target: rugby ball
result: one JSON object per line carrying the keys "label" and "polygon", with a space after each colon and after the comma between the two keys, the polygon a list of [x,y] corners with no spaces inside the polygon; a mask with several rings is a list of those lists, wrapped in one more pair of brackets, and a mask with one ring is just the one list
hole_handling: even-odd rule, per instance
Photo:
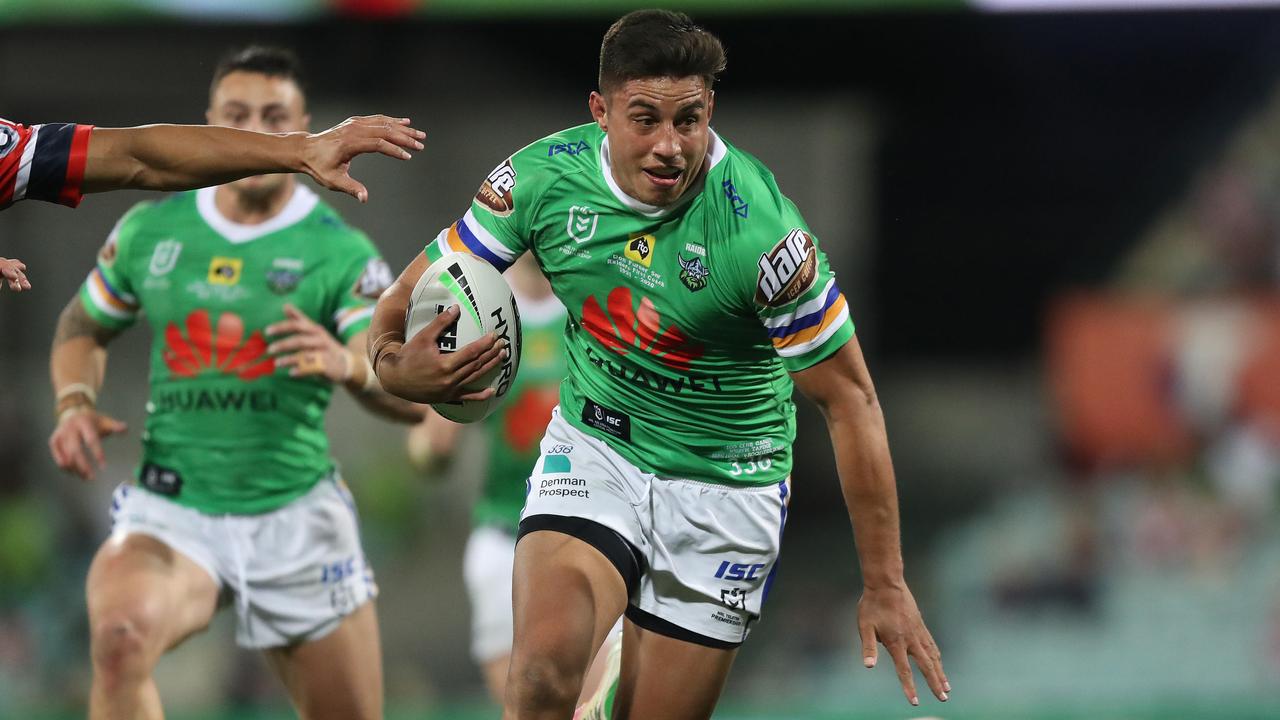
{"label": "rugby ball", "polygon": [[410,339],[450,306],[459,305],[461,310],[458,320],[439,335],[437,345],[441,352],[454,352],[492,331],[508,342],[509,354],[500,364],[476,382],[465,387],[469,392],[491,387],[497,392],[488,400],[435,403],[431,406],[441,415],[454,422],[471,423],[483,419],[501,403],[514,382],[521,357],[522,341],[518,309],[509,285],[494,267],[468,253],[451,252],[431,264],[416,283],[406,315],[406,338]]}

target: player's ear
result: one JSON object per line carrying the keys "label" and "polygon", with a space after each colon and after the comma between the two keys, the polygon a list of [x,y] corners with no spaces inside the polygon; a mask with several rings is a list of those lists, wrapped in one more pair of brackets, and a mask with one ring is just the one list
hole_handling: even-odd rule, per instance
{"label": "player's ear", "polygon": [[708,101],[706,113],[708,124],[711,120],[714,108],[715,94],[714,90],[708,91]]}
{"label": "player's ear", "polygon": [[212,107],[206,108],[205,116],[206,124],[211,125],[217,124],[213,120],[214,115]]}
{"label": "player's ear", "polygon": [[589,110],[599,126],[603,131],[607,132],[607,124],[606,120],[607,112],[607,105],[604,97],[599,91],[593,91],[589,97]]}
{"label": "player's ear", "polygon": [[311,131],[311,117],[309,113],[304,113],[301,118],[301,127],[303,131],[310,133]]}

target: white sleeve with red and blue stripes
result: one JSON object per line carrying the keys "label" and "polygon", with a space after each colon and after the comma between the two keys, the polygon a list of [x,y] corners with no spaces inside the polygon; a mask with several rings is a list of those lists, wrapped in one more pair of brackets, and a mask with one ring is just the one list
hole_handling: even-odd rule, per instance
{"label": "white sleeve with red and blue stripes", "polygon": [[28,127],[0,119],[0,210],[24,199],[41,200],[76,207],[82,199],[82,185],[90,136],[93,126],[64,123],[50,123]]}

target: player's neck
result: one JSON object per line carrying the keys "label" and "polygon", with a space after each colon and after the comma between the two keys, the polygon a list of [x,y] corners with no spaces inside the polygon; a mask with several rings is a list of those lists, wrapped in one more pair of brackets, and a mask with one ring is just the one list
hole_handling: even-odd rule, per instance
{"label": "player's neck", "polygon": [[216,208],[226,219],[239,224],[250,225],[260,224],[269,220],[281,212],[291,199],[296,187],[296,181],[289,176],[277,191],[262,195],[243,193],[225,185],[217,188],[214,198]]}

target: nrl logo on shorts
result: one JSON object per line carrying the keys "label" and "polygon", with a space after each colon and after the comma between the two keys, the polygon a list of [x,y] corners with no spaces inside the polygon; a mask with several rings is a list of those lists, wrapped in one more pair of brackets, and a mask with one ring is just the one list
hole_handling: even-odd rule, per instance
{"label": "nrl logo on shorts", "polygon": [[490,173],[482,184],[474,199],[496,216],[503,217],[509,216],[514,210],[514,200],[512,192],[516,183],[516,172],[509,159]]}
{"label": "nrl logo on shorts", "polygon": [[704,288],[708,284],[709,270],[699,257],[695,256],[687,261],[680,253],[677,257],[681,268],[679,278],[689,290],[695,292]]}
{"label": "nrl logo on shorts", "polygon": [[817,253],[811,237],[802,229],[794,228],[767,253],[762,253],[759,259],[758,286],[754,301],[760,304],[772,307],[779,307],[793,301],[813,286],[817,275]]}
{"label": "nrl logo on shorts", "polygon": [[722,589],[720,593],[721,597],[721,602],[726,606],[732,609],[744,609],[748,591],[740,588],[732,588],[728,589]]}
{"label": "nrl logo on shorts", "polygon": [[181,242],[173,239],[169,239],[156,243],[149,266],[150,275],[157,276],[165,275],[173,270],[181,252],[182,246]]}

